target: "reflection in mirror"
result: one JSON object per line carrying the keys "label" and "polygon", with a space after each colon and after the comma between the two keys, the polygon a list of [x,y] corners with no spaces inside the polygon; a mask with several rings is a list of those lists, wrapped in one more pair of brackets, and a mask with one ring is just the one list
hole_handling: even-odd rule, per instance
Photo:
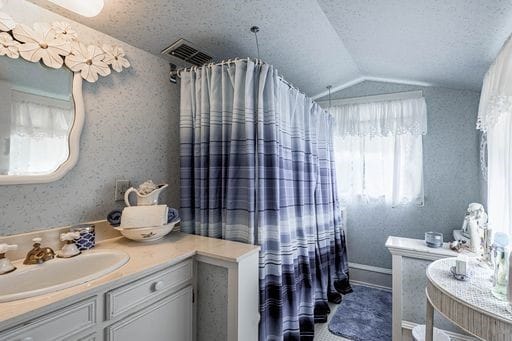
{"label": "reflection in mirror", "polygon": [[18,59],[13,59],[2,57],[0,61],[0,175],[42,175],[52,173],[69,158],[69,134],[74,120],[74,107],[72,95],[72,83],[73,73],[65,69],[52,69],[45,67],[38,63],[33,63]]}

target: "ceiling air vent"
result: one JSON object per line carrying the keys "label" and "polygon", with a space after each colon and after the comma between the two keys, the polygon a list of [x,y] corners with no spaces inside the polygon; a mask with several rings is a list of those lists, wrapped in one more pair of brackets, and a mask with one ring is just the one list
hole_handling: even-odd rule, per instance
{"label": "ceiling air vent", "polygon": [[194,45],[188,41],[184,39],[180,39],[174,43],[170,46],[164,49],[161,53],[165,55],[194,65],[199,66],[203,65],[212,61],[212,57],[205,53],[200,51]]}

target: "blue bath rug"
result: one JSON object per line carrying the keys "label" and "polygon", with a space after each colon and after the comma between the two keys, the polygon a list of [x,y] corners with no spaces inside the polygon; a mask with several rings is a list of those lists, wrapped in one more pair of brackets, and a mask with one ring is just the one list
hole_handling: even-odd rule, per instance
{"label": "blue bath rug", "polygon": [[328,326],[330,332],[336,335],[357,341],[387,341],[392,339],[392,296],[391,292],[359,285],[352,285],[353,293],[344,296],[343,300],[335,312]]}

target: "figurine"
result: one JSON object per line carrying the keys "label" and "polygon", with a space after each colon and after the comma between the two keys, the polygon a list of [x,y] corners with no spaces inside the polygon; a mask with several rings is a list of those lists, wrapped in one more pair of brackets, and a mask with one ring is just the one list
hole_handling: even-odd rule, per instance
{"label": "figurine", "polygon": [[477,225],[478,227],[484,229],[487,227],[487,223],[488,217],[484,209],[483,205],[476,203],[469,204],[462,228],[462,233],[466,238],[471,238],[470,224],[473,220]]}
{"label": "figurine", "polygon": [[488,217],[482,204],[477,203],[469,204],[462,228],[462,235],[470,240],[470,250],[486,258],[487,253],[490,252],[490,231],[487,231],[487,223]]}

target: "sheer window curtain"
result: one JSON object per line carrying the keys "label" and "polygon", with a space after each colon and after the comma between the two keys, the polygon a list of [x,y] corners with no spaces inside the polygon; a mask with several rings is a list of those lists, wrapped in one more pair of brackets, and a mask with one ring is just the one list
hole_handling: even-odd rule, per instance
{"label": "sheer window curtain", "polygon": [[477,128],[487,135],[487,202],[490,228],[495,232],[503,232],[512,236],[512,42],[510,36],[485,76],[483,84],[478,115]]}
{"label": "sheer window curtain", "polygon": [[422,137],[427,131],[427,115],[425,99],[417,98],[370,103],[341,105],[332,107],[330,111],[336,122],[334,133],[334,147],[336,162],[338,191],[342,201],[346,204],[376,200],[382,201],[391,206],[397,206],[411,203],[422,207],[424,202]]}

